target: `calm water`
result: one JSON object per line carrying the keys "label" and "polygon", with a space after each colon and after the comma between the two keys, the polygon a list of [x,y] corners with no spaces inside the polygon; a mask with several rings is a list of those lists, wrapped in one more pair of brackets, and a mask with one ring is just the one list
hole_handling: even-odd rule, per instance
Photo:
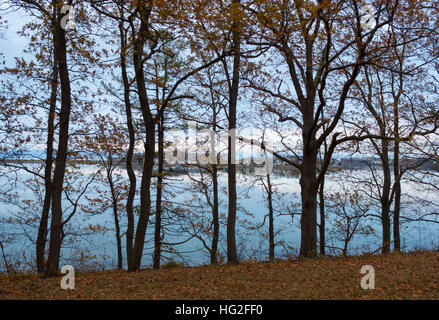
{"label": "calm water", "polygon": [[[163,262],[178,261],[190,265],[207,264],[210,256],[197,236],[201,236],[210,245],[210,236],[195,231],[200,222],[208,226],[211,214],[202,193],[196,191],[194,181],[185,175],[174,175],[166,180],[164,199],[166,208],[163,213],[164,221],[164,243]],[[89,185],[87,191],[79,202],[80,204],[66,231],[61,264],[71,264],[78,268],[87,269],[115,268],[117,261],[116,241],[114,230],[114,223],[111,209],[92,215],[85,210],[90,198],[104,198],[97,192],[107,190],[103,182],[95,181]],[[268,210],[265,193],[259,178],[247,173],[239,173],[238,178],[238,199],[237,244],[239,256],[241,260],[252,258],[266,260],[268,256],[268,218],[263,222]],[[300,244],[300,217],[295,213],[299,212],[300,197],[299,177],[284,171],[280,172],[275,171],[272,176],[272,183],[275,190],[274,196],[276,256],[282,258],[297,255]],[[22,263],[22,268],[30,268],[34,255],[34,243],[36,236],[35,222],[26,221],[27,225],[8,224],[0,223],[0,232],[7,257],[10,262],[31,262],[29,267]],[[439,224],[423,222],[408,222],[403,219],[401,228],[402,244],[403,250],[426,249],[439,249]],[[38,218],[41,210],[40,202],[25,202],[36,199],[35,194],[28,189],[29,183],[25,181],[31,175],[21,173],[16,187],[20,192],[14,203],[1,203],[0,218],[23,217],[25,213]],[[438,203],[438,194],[406,182],[403,186],[403,214],[413,217],[435,210]],[[349,254],[375,251],[381,247],[381,228],[378,218],[362,218],[359,227],[368,228],[369,233],[355,235],[349,245]],[[356,177],[368,178],[369,172],[357,171],[329,174],[325,187],[328,196],[343,189],[350,191],[367,191],[364,185],[351,180]],[[337,248],[344,247],[340,233],[335,233],[337,213],[342,211],[341,207],[332,207],[333,203],[327,199],[327,230],[326,235],[329,254],[341,254]],[[227,176],[225,172],[219,172],[221,229],[219,243],[220,259],[225,256],[225,227],[227,208]],[[147,267],[152,264],[153,215],[147,233],[143,261],[143,266]],[[81,168],[82,178],[71,182],[73,186],[83,189],[96,167],[88,165]],[[367,207],[370,214],[378,213],[380,208],[365,198],[360,201],[362,209]],[[126,231],[126,216],[122,213],[120,218],[122,232]],[[71,203],[65,199],[65,217],[72,211]],[[356,206],[347,200],[346,208],[348,212]],[[200,179],[199,173],[191,172],[192,179]],[[12,186],[6,180],[2,182],[5,189]],[[118,172],[125,178],[127,173],[121,168]],[[125,259],[125,236],[122,241]],[[71,198],[76,199],[77,193],[71,192]],[[100,230],[90,227],[100,225]],[[0,267],[4,271],[4,264],[2,260]]]}

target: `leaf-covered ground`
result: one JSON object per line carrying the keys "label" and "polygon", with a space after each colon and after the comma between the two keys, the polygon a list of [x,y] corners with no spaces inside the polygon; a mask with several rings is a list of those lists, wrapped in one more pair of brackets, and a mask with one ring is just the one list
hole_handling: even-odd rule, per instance
{"label": "leaf-covered ground", "polygon": [[[76,274],[76,288],[72,290],[63,290],[60,286],[60,278],[43,279],[36,275],[20,275],[0,276],[0,299],[439,299],[439,252],[430,252],[323,259],[308,259],[297,261],[280,261],[273,263],[244,263],[238,266],[223,265],[219,266],[185,267],[158,270],[145,270],[135,273],[128,273],[124,271],[107,271]],[[375,290],[363,290],[360,285],[360,281],[363,276],[360,272],[362,265],[372,265],[375,270]]]}

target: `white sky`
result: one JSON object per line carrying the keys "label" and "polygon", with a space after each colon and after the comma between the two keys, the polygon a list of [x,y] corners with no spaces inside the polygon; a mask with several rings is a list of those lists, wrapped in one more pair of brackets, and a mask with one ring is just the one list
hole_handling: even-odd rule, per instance
{"label": "white sky", "polygon": [[[7,63],[13,63],[13,58],[17,56],[19,57],[24,55],[23,50],[26,45],[28,40],[19,36],[17,33],[25,24],[31,21],[30,17],[29,17],[21,12],[9,12],[4,18],[8,22],[7,24],[8,28],[5,33],[5,39],[0,39],[0,52],[4,54],[6,58]],[[5,3],[0,4],[0,9],[5,9]]]}
{"label": "white sky", "polygon": [[[17,34],[26,23],[30,22],[32,18],[28,16],[28,14],[22,11],[18,11],[14,12],[9,12],[4,18],[7,22],[8,28],[5,33],[5,39],[0,39],[0,52],[5,56],[7,65],[14,65],[14,57],[21,57],[25,55],[23,51],[27,44],[28,40],[27,38],[21,37]],[[290,137],[288,145],[292,146],[296,144],[300,136],[291,132],[283,131],[283,134]],[[271,137],[267,140],[276,144],[279,143],[279,138],[276,133],[268,131],[271,133]],[[0,9],[4,9],[6,4],[2,3],[0,5]],[[249,150],[245,148],[244,154],[248,154]]]}

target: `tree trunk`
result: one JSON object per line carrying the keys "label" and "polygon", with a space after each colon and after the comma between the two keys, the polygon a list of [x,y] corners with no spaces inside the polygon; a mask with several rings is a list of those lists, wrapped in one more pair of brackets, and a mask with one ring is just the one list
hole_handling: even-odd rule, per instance
{"label": "tree trunk", "polygon": [[317,165],[318,155],[315,138],[315,134],[313,126],[314,99],[310,99],[304,104],[303,115],[303,126],[302,130],[303,148],[303,157],[301,167],[301,178],[300,176],[302,210],[301,221],[301,236],[300,257],[311,257],[316,255],[317,251],[317,222],[316,218],[317,210],[317,196],[318,190],[316,172],[317,174]]}
{"label": "tree trunk", "polygon": [[[401,251],[400,232],[400,216],[401,194],[401,176],[399,160],[400,156],[400,142],[398,141],[399,137],[399,112],[398,107],[399,103],[394,103],[394,130],[396,137],[394,148],[394,157],[393,161],[394,177],[394,187],[395,193],[394,198],[393,227],[394,249],[396,251]],[[399,97],[395,100],[399,102]]]}
{"label": "tree trunk", "polygon": [[141,185],[140,198],[140,212],[136,230],[133,254],[133,263],[131,271],[135,271],[140,270],[147,227],[149,221],[151,210],[151,196],[150,189],[151,185],[152,173],[154,162],[155,139],[154,138],[155,133],[154,124],[148,127],[147,136],[147,141],[145,144],[145,152]]}
{"label": "tree trunk", "polygon": [[273,263],[275,255],[274,251],[275,249],[274,234],[274,216],[273,212],[272,193],[272,188],[270,176],[271,175],[267,174],[267,188],[268,198],[267,196],[268,201],[269,215],[269,261]]}
{"label": "tree trunk", "polygon": [[212,117],[213,135],[211,138],[211,145],[210,156],[212,173],[213,195],[212,219],[213,229],[212,241],[211,245],[210,256],[210,262],[212,265],[218,263],[218,252],[219,230],[219,205],[218,182],[217,154],[215,147],[215,137],[217,130],[217,111],[213,103]]}
{"label": "tree trunk", "polygon": [[210,255],[210,264],[218,264],[218,251],[219,229],[219,208],[218,185],[218,178],[217,165],[212,163],[212,169],[213,191],[213,205],[212,209],[213,227],[213,232],[211,248]]}
{"label": "tree trunk", "polygon": [[[393,218],[393,230],[394,246],[394,250],[396,251],[400,251],[401,249],[400,232],[400,214],[401,192],[401,188],[400,179],[399,175],[395,177],[395,187],[394,185],[395,191],[394,207]],[[395,173],[399,174],[399,169],[397,173],[396,171]]]}
{"label": "tree trunk", "polygon": [[164,119],[163,114],[160,118],[160,122],[158,126],[158,174],[157,183],[156,206],[155,233],[154,238],[154,248],[153,269],[160,269],[161,249],[161,230],[162,226],[161,222],[162,204],[162,195],[163,179],[164,143]]}
{"label": "tree trunk", "polygon": [[60,25],[61,17],[59,17],[55,25],[55,54],[58,59],[58,66],[61,88],[61,107],[59,119],[59,134],[57,155],[56,156],[54,176],[52,184],[52,210],[51,229],[48,260],[46,271],[46,276],[54,276],[58,274],[61,245],[62,221],[62,194],[68,148],[69,128],[71,105],[71,93],[69,73],[67,62],[67,56],[65,32]]}
{"label": "tree trunk", "polygon": [[[238,261],[236,245],[236,232],[235,228],[236,220],[237,202],[236,185],[236,137],[236,112],[239,89],[240,54],[240,40],[239,21],[234,20],[232,27],[233,46],[232,50],[234,55],[233,67],[232,82],[229,94],[229,126],[228,161],[228,207],[227,230],[227,255],[229,264],[238,264]],[[238,0],[233,0],[233,5],[237,5],[241,2]]]}
{"label": "tree trunk", "polygon": [[382,213],[381,217],[382,221],[382,231],[383,235],[382,240],[382,253],[386,254],[390,252],[391,235],[390,210],[391,202],[390,204],[391,183],[390,164],[388,152],[389,142],[385,140],[382,140],[382,160],[383,172],[384,176],[382,194],[381,199]]}
{"label": "tree trunk", "polygon": [[[52,172],[54,145],[54,126],[56,111],[57,92],[58,84],[58,74],[57,63],[58,63],[56,55],[54,53],[53,60],[53,73],[51,81],[51,94],[49,102],[49,110],[47,128],[48,132],[47,134],[46,151],[45,170],[44,174],[45,192],[43,206],[36,244],[36,254],[37,272],[40,274],[44,274],[45,270],[45,264],[44,260],[45,256],[45,249],[47,240],[48,222],[51,202],[52,184]],[[53,35],[53,40],[55,45],[55,35]]]}
{"label": "tree trunk", "polygon": [[323,176],[323,179],[319,187],[319,210],[320,216],[319,233],[320,253],[321,256],[325,256],[325,206],[324,187],[325,179]]}
{"label": "tree trunk", "polygon": [[383,204],[382,213],[382,228],[383,232],[382,247],[382,253],[385,254],[390,253],[391,231],[390,233],[391,228],[390,221],[390,210],[389,206]]}
{"label": "tree trunk", "polygon": [[0,240],[0,248],[2,255],[3,260],[7,274],[9,275],[10,274],[9,265],[7,261],[6,256],[4,251],[4,247],[2,242]]}
{"label": "tree trunk", "polygon": [[133,164],[132,164],[135,145],[135,129],[134,129],[130,97],[130,88],[126,66],[126,49],[127,45],[126,40],[126,35],[123,27],[123,23],[119,23],[121,46],[120,57],[122,78],[124,89],[124,99],[127,125],[129,134],[129,144],[126,159],[127,172],[129,179],[129,187],[126,206],[127,216],[126,247],[128,269],[132,270],[133,252],[134,222],[134,202],[136,186],[136,177],[133,168]]}
{"label": "tree trunk", "polygon": [[[343,256],[347,256],[348,247],[349,241],[349,237],[348,234],[344,240],[344,244],[343,248],[342,253]],[[346,232],[349,233],[349,232],[350,231]]]}
{"label": "tree trunk", "polygon": [[122,250],[121,237],[119,220],[118,209],[118,203],[112,176],[110,171],[108,169],[107,171],[107,179],[109,183],[112,200],[112,204],[113,214],[115,226],[116,236],[117,248],[117,252],[118,262],[117,267],[118,269],[122,269],[123,265],[123,259]]}
{"label": "tree trunk", "polygon": [[304,153],[300,180],[301,190],[302,209],[301,224],[301,238],[300,257],[310,257],[315,256],[317,245],[317,234],[316,230],[317,226],[316,221],[316,211],[317,207],[316,202],[317,195],[316,182],[316,171],[317,153],[314,151],[306,150]]}
{"label": "tree trunk", "polygon": [[141,111],[146,133],[146,140],[144,146],[144,161],[143,165],[140,195],[140,212],[136,232],[133,251],[133,260],[132,265],[129,271],[135,271],[140,270],[146,232],[151,210],[151,196],[150,191],[153,168],[154,164],[155,142],[155,125],[148,99],[144,74],[143,67],[143,60],[144,44],[148,36],[148,30],[146,24],[147,21],[142,21],[138,37],[134,44],[133,58],[136,82]]}

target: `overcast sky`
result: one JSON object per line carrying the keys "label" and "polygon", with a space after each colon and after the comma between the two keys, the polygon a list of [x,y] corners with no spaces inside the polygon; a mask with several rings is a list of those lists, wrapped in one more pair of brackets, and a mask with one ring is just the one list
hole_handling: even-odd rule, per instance
{"label": "overcast sky", "polygon": [[[0,11],[4,18],[7,22],[8,27],[5,33],[5,39],[0,39],[0,52],[5,56],[7,64],[10,66],[14,66],[14,57],[21,57],[25,55],[23,51],[27,45],[28,39],[24,37],[20,37],[18,33],[26,23],[30,22],[32,18],[27,13],[22,11],[11,12],[10,9],[6,16]],[[292,141],[290,140],[291,144],[297,144],[298,136],[292,132],[296,130],[292,130],[288,135]],[[270,139],[273,143],[277,144],[279,142],[279,138],[277,134],[273,134]],[[1,2],[0,6],[0,10],[5,8],[5,4]],[[348,155],[343,152],[338,154],[339,157],[341,154]],[[286,134],[285,130],[283,134]]]}
{"label": "overcast sky", "polygon": [[[18,36],[17,32],[24,26],[24,24],[30,21],[30,19],[25,13],[21,12],[9,12],[4,18],[8,22],[7,24],[8,28],[5,33],[5,39],[0,39],[0,50],[5,56],[8,64],[13,62],[14,57],[23,56],[23,49],[25,48],[27,41],[25,38]],[[0,8],[4,10],[5,5],[1,3]]]}

